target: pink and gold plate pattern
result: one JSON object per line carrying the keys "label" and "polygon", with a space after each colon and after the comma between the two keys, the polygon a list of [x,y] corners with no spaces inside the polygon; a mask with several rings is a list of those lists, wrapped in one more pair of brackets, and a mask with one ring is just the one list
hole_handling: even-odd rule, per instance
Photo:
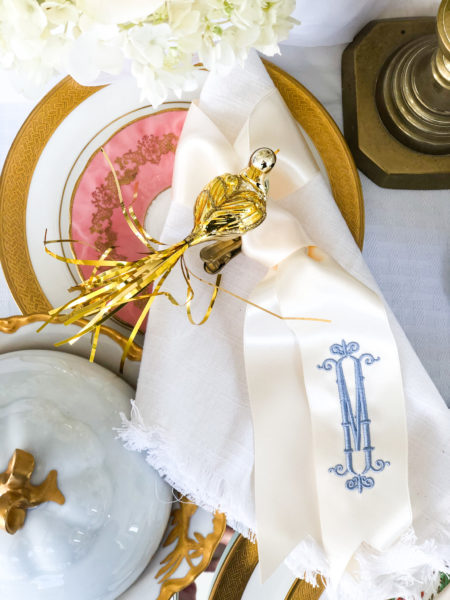
{"label": "pink and gold plate pattern", "polygon": [[[171,186],[174,164],[175,151],[186,116],[186,110],[176,108],[154,113],[134,121],[117,131],[103,146],[115,166],[126,206],[132,205],[139,222],[143,223],[150,206],[166,190]],[[119,260],[136,260],[145,250],[131,231],[122,214],[112,174],[99,147],[88,161],[77,182],[73,192],[70,210],[70,237],[73,241],[72,248],[76,257],[82,259],[95,259],[109,248],[113,248],[110,257]],[[127,325],[133,326],[143,308],[131,302],[118,313],[119,319]],[[79,266],[80,274],[86,279],[91,273],[91,267]]]}

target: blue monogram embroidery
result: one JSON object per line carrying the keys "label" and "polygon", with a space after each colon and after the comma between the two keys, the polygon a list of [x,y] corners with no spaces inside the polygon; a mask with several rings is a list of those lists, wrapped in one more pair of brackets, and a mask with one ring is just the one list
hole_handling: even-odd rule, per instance
{"label": "blue monogram embroidery", "polygon": [[[346,343],[343,339],[341,344],[333,344],[330,348],[331,353],[341,358],[328,358],[317,368],[329,371],[335,369],[341,408],[345,447],[344,448],[346,467],[342,463],[328,469],[339,476],[351,475],[345,484],[348,490],[358,489],[361,494],[364,488],[372,488],[375,484],[373,477],[365,475],[370,471],[377,472],[382,470],[391,463],[378,458],[373,466],[371,453],[376,449],[371,445],[370,428],[371,419],[369,420],[362,368],[362,364],[371,365],[381,358],[365,353],[358,357],[353,354],[359,350],[359,344],[355,342]],[[343,363],[346,359],[353,361],[355,380],[355,414],[354,414],[343,369]],[[360,474],[356,472],[353,465],[353,452],[362,450],[364,452],[365,468]],[[354,448],[351,446],[353,438]],[[364,445],[361,449],[362,441]]]}

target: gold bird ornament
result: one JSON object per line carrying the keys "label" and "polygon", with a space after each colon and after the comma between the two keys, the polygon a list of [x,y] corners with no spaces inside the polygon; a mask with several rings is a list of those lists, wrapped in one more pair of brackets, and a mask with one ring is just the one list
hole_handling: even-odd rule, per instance
{"label": "gold bird ornament", "polygon": [[[132,343],[154,300],[159,295],[165,295],[173,304],[180,305],[169,292],[161,291],[165,280],[176,263],[180,261],[182,272],[187,284],[187,298],[185,303],[189,320],[194,323],[189,306],[194,295],[190,282],[190,272],[184,261],[183,255],[188,248],[202,243],[235,238],[244,234],[260,225],[266,217],[266,203],[268,191],[268,174],[276,164],[276,152],[268,148],[259,148],[252,153],[247,167],[238,174],[227,173],[216,177],[205,186],[196,199],[194,210],[194,225],[190,234],[178,243],[164,249],[156,249],[154,245],[162,245],[147,233],[137,219],[131,206],[125,207],[116,173],[108,156],[103,152],[113,174],[123,214],[133,232],[147,248],[145,255],[136,261],[107,260],[112,248],[108,249],[98,260],[84,260],[59,256],[46,247],[53,241],[44,241],[46,253],[65,263],[94,266],[90,277],[69,290],[79,292],[78,297],[58,308],[51,310],[49,314],[54,318],[65,316],[64,324],[68,325],[82,318],[91,319],[76,335],[56,344],[72,343],[85,334],[93,332],[92,350],[90,360],[94,359],[101,325],[129,302],[146,299],[146,304],[131,333],[124,349],[121,361],[121,370]],[[208,318],[218,292],[221,276],[218,275],[209,306],[203,319],[198,324],[204,323]],[[103,272],[98,270],[107,267]]]}

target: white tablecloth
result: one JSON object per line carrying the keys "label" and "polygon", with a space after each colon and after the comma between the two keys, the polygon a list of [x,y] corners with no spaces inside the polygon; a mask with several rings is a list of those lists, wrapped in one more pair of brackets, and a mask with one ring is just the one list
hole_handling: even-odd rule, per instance
{"label": "white tablecloth", "polygon": [[[365,202],[366,224],[364,255],[388,302],[434,382],[446,400],[450,403],[450,313],[448,300],[450,289],[449,237],[450,228],[450,190],[434,191],[387,190],[380,188],[361,174]],[[344,46],[314,47],[283,46],[283,53],[272,60],[309,88],[327,108],[338,124],[342,126],[340,59]],[[35,103],[19,96],[9,83],[7,74],[0,72],[0,166],[2,166],[9,148],[18,130]],[[398,0],[392,0],[382,15],[437,14],[438,0],[410,0],[407,6]],[[20,313],[0,271],[0,317]]]}

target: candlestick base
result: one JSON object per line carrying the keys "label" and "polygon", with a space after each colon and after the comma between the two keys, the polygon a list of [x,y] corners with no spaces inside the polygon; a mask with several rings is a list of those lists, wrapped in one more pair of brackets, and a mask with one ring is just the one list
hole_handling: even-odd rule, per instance
{"label": "candlestick base", "polygon": [[[425,139],[422,132],[416,133],[412,120],[404,112],[401,119],[393,120],[399,103],[393,106],[385,84],[392,80],[385,77],[390,65],[397,66],[397,74],[403,69],[401,48],[409,43],[414,47],[414,41],[425,36],[436,36],[436,22],[435,18],[419,18],[380,20],[369,23],[345,50],[342,59],[342,75],[344,132],[358,168],[381,187],[409,189],[444,189],[450,187],[450,155],[446,146],[436,147],[436,141],[429,137]],[[409,130],[400,136],[399,131],[405,122]],[[378,89],[378,107],[377,102],[377,85]]]}

